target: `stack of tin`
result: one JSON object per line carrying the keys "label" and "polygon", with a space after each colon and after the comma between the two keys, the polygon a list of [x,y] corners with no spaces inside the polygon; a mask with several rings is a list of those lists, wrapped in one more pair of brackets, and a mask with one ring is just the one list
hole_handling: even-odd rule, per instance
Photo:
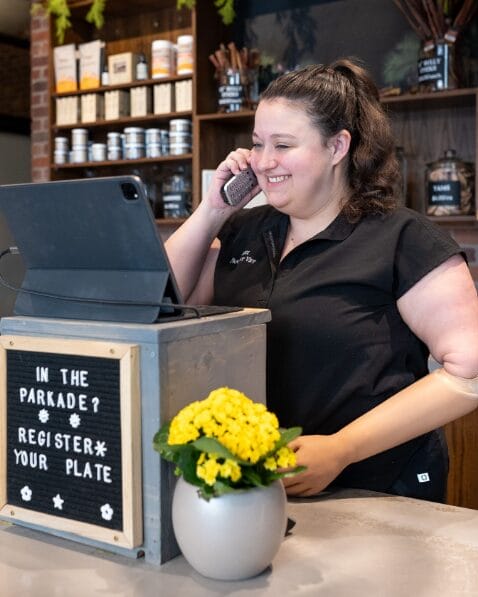
{"label": "stack of tin", "polygon": [[169,131],[164,129],[154,128],[149,128],[145,130],[146,153],[146,157],[154,158],[169,154]]}
{"label": "stack of tin", "polygon": [[55,143],[54,148],[54,164],[63,164],[68,163],[69,159],[69,142],[67,137],[55,137],[54,142]]}
{"label": "stack of tin", "polygon": [[118,160],[122,159],[123,155],[123,141],[124,135],[118,132],[107,132],[107,160]]}
{"label": "stack of tin", "polygon": [[86,162],[88,158],[88,133],[87,129],[81,128],[73,128],[72,131],[72,149],[70,153],[70,161],[73,163],[77,163]]}
{"label": "stack of tin", "polygon": [[190,119],[172,119],[169,124],[170,154],[175,155],[190,153],[192,149],[192,124]]}
{"label": "stack of tin", "polygon": [[128,127],[124,129],[124,159],[137,159],[145,157],[145,130],[141,127]]}

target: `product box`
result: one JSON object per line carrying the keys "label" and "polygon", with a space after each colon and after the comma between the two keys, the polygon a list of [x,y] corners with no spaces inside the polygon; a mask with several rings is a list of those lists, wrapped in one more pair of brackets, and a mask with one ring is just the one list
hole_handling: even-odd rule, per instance
{"label": "product box", "polygon": [[102,66],[102,59],[105,43],[99,39],[94,41],[85,43],[79,45],[79,59],[80,81],[80,89],[89,89],[96,88],[100,86]]}
{"label": "product box", "polygon": [[141,86],[139,87],[135,87],[130,90],[130,116],[145,116],[151,112],[151,88],[146,86]]}
{"label": "product box", "polygon": [[56,125],[66,125],[77,124],[79,121],[79,96],[69,96],[71,97],[59,98],[56,99]]}
{"label": "product box", "polygon": [[75,44],[68,44],[66,45],[58,46],[54,48],[53,53],[55,80],[55,88],[57,93],[65,93],[75,91],[78,89],[77,73],[77,56]]}
{"label": "product box", "polygon": [[129,116],[129,93],[125,90],[112,90],[104,92],[104,116],[105,120],[113,120],[121,118],[125,116]]}
{"label": "product box", "polygon": [[123,53],[108,56],[108,62],[109,84],[113,85],[132,82],[134,79],[135,67],[136,69],[137,56],[131,52],[127,52]]}
{"label": "product box", "polygon": [[104,117],[104,104],[103,95],[96,93],[86,94],[81,96],[81,122],[84,123],[90,122],[94,122]]}
{"label": "product box", "polygon": [[192,111],[192,80],[188,80],[180,81],[175,82],[175,111]]}
{"label": "product box", "polygon": [[153,108],[154,114],[167,114],[175,111],[174,88],[172,83],[161,83],[163,84],[154,85],[154,106]]}

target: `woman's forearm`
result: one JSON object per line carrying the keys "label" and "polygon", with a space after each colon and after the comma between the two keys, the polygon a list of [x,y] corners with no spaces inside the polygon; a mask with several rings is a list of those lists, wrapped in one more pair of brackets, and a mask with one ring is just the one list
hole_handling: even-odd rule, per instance
{"label": "woman's forearm", "polygon": [[186,302],[197,284],[211,245],[229,215],[220,210],[212,210],[200,205],[192,215],[166,240],[165,247],[180,291]]}
{"label": "woman's forearm", "polygon": [[438,370],[419,380],[396,394],[375,408],[354,421],[335,434],[344,451],[344,458],[346,465],[354,463],[396,446],[439,427],[474,410],[478,405],[475,381],[475,393],[455,387],[453,383],[454,378],[442,370]]}

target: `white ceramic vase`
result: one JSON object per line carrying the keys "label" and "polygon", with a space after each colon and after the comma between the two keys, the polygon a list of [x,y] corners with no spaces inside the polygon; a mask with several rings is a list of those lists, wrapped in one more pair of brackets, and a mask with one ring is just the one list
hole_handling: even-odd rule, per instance
{"label": "white ceramic vase", "polygon": [[180,476],[174,490],[172,510],[173,527],[178,544],[185,558],[198,572],[207,577],[224,580],[239,580],[257,575],[269,566],[277,552],[284,537],[287,519],[286,510],[286,495],[280,480],[265,488],[256,488],[245,491],[228,494],[207,501],[198,496],[198,488],[188,483]]}

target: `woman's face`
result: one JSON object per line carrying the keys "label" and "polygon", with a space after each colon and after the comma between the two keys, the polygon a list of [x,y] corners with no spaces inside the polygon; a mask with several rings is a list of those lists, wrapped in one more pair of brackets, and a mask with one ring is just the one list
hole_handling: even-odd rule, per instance
{"label": "woman's face", "polygon": [[326,144],[316,125],[314,126],[301,103],[279,99],[260,101],[256,112],[251,164],[266,195],[270,204],[287,214],[300,217],[312,216],[334,202],[340,203],[340,197],[336,198],[334,190],[338,181],[334,166],[338,161],[332,140]]}

